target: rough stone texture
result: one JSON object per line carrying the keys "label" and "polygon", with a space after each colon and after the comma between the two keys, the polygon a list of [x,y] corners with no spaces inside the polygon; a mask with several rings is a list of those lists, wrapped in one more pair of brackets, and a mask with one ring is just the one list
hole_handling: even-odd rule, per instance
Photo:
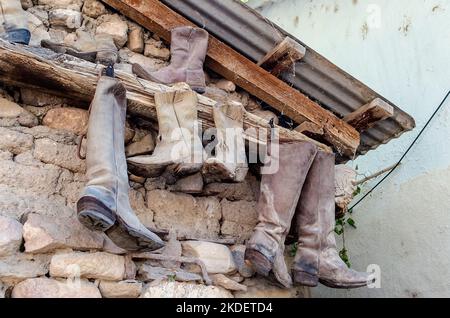
{"label": "rough stone texture", "polygon": [[32,46],[40,46],[41,40],[46,39],[50,39],[50,35],[47,31],[47,27],[38,16],[39,15],[35,15],[28,11],[26,11],[25,14],[28,20],[28,27],[30,31],[31,35],[31,37],[29,45]]}
{"label": "rough stone texture", "polygon": [[115,255],[102,252],[90,253],[74,252],[54,255],[51,260],[50,267],[50,275],[54,277],[77,277],[98,279],[118,281],[122,280],[125,276],[125,258],[122,256]]}
{"label": "rough stone texture", "polygon": [[13,254],[17,253],[19,251],[22,241],[22,224],[16,220],[12,218],[6,217],[0,215],[0,257],[2,257]]}
{"label": "rough stone texture", "polygon": [[203,178],[201,173],[197,173],[178,180],[174,185],[167,188],[171,191],[176,192],[181,192],[191,194],[197,194],[202,192],[204,183]]}
{"label": "rough stone texture", "polygon": [[222,287],[228,290],[237,291],[247,291],[247,286],[240,284],[233,280],[222,274],[216,274],[211,276],[214,285]]}
{"label": "rough stone texture", "polygon": [[207,286],[195,284],[188,283],[172,282],[162,282],[155,286],[151,284],[147,284],[140,298],[233,298],[232,294],[228,291],[220,287],[212,286]]}
{"label": "rough stone texture", "polygon": [[196,238],[217,238],[219,233],[220,226],[219,222],[221,215],[220,203],[217,199],[212,197],[206,198],[196,198],[190,195],[185,194],[173,193],[162,190],[155,190],[147,193],[147,201],[148,207],[154,212],[154,222],[157,227],[161,229],[177,231],[178,234]]}
{"label": "rough stone texture", "polygon": [[236,85],[232,82],[228,80],[222,79],[221,79],[214,83],[215,87],[216,87],[223,90],[227,92],[234,92],[236,89]]}
{"label": "rough stone texture", "polygon": [[186,282],[193,282],[197,281],[201,282],[203,281],[202,276],[197,274],[188,272],[178,269],[170,269],[162,267],[151,266],[146,264],[142,264],[139,268],[138,272],[138,276],[139,280],[146,282],[153,281],[153,280],[172,279],[177,281]]}
{"label": "rough stone texture", "polygon": [[47,278],[36,278],[32,279],[29,279],[22,282],[15,286],[12,292],[12,298],[101,298],[100,292],[95,285],[87,281],[82,280],[78,281],[59,281]]}
{"label": "rough stone texture", "polygon": [[60,218],[48,217],[37,214],[29,214],[23,228],[23,235],[25,242],[25,251],[31,253],[47,253],[57,249],[70,248],[77,250],[85,250],[102,249],[104,245],[104,240],[103,235],[89,230],[79,223],[77,219],[73,218]]}
{"label": "rough stone texture", "polygon": [[87,110],[76,108],[72,108],[68,107],[66,108],[56,108],[49,110],[43,119],[43,124],[49,127],[56,129],[60,129],[69,131],[79,135],[85,134],[87,132],[87,128],[89,116]]}
{"label": "rough stone texture", "polygon": [[236,292],[233,295],[237,298],[310,298],[309,290],[305,287],[300,287],[288,289],[278,287],[266,279],[258,278],[252,279],[246,279],[243,284],[247,286],[247,292],[242,291]]}
{"label": "rough stone texture", "polygon": [[127,157],[137,156],[140,155],[149,154],[154,151],[155,146],[155,142],[153,136],[150,134],[145,135],[140,141],[134,142],[130,144],[126,147],[125,153]]}
{"label": "rough stone texture", "polygon": [[129,26],[129,30],[127,47],[133,52],[142,54],[144,50],[144,36],[143,29],[137,25],[136,24],[132,24]]}
{"label": "rough stone texture", "polygon": [[230,201],[246,200],[247,201],[256,201],[259,190],[259,183],[257,179],[249,173],[244,181],[240,183],[211,183],[206,185],[204,189],[203,194],[207,196],[216,196],[221,199],[225,198]]}
{"label": "rough stone texture", "polygon": [[165,63],[159,59],[144,56],[144,55],[132,52],[127,48],[123,48],[125,49],[120,50],[119,55],[120,57],[122,62],[124,62],[132,64],[138,64],[143,65],[150,69],[151,70],[155,71],[161,68],[165,65]]}
{"label": "rough stone texture", "polygon": [[149,39],[148,41],[147,39],[145,46],[144,55],[148,57],[158,58],[166,61],[169,60],[170,56],[170,50],[166,48],[163,46],[161,41],[157,41],[153,39]]}
{"label": "rough stone texture", "polygon": [[49,9],[55,9],[59,8],[70,9],[78,11],[80,11],[83,3],[83,0],[39,0],[36,2],[40,5],[44,5]]}
{"label": "rough stone texture", "polygon": [[78,158],[78,151],[76,145],[67,145],[60,143],[54,141],[46,138],[36,140],[35,145],[34,152],[34,156],[38,159],[46,163],[53,164],[60,166],[74,172],[84,172],[86,169],[85,161]]}
{"label": "rough stone texture", "polygon": [[247,265],[244,259],[244,258],[246,247],[245,245],[235,245],[230,248],[235,263],[238,271],[241,276],[247,278],[254,276],[255,272],[253,268],[251,266]]}
{"label": "rough stone texture", "polygon": [[83,18],[80,12],[68,9],[56,9],[49,12],[49,21],[51,26],[61,27],[65,27],[69,29],[75,29],[80,28],[83,20]]}
{"label": "rough stone texture", "polygon": [[221,202],[223,219],[222,222],[221,231],[222,235],[235,237],[238,242],[243,242],[249,238],[250,238],[252,232],[257,223],[257,219],[256,202],[252,201],[236,201],[232,202],[224,199]]}
{"label": "rough stone texture", "polygon": [[20,253],[2,258],[0,258],[0,280],[12,283],[20,281],[28,278],[32,278],[42,276],[47,274],[48,272],[50,257],[49,255],[32,255]]}
{"label": "rough stone texture", "polygon": [[5,98],[0,97],[0,117],[7,117],[12,118],[17,117],[24,111],[22,107],[15,103]]}
{"label": "rough stone texture", "polygon": [[84,14],[92,18],[97,18],[102,15],[107,13],[107,11],[104,5],[100,1],[94,0],[85,0],[84,5],[82,11]]}
{"label": "rough stone texture", "polygon": [[21,100],[23,104],[35,106],[40,107],[45,106],[66,104],[70,101],[64,98],[52,95],[47,94],[39,91],[26,88],[21,88],[20,90],[21,96]]}
{"label": "rough stone texture", "polygon": [[237,269],[232,256],[231,252],[227,246],[219,244],[209,242],[195,241],[187,241],[183,242],[182,241],[183,255],[190,257],[195,257],[201,260],[205,265],[206,269],[208,273],[219,273],[226,274],[235,272]]}
{"label": "rough stone texture", "polygon": [[123,47],[126,43],[128,39],[128,26],[126,22],[121,19],[119,15],[115,14],[116,15],[105,15],[101,17],[102,19],[96,30],[96,34],[107,34],[112,36],[115,44],[119,48]]}
{"label": "rough stone texture", "polygon": [[142,292],[143,284],[137,281],[125,281],[117,282],[105,281],[101,281],[99,285],[100,292],[104,298],[138,298]]}
{"label": "rough stone texture", "polygon": [[4,128],[5,127],[0,127],[0,150],[5,150],[10,152],[16,155],[31,149],[33,145],[33,136],[25,134]]}

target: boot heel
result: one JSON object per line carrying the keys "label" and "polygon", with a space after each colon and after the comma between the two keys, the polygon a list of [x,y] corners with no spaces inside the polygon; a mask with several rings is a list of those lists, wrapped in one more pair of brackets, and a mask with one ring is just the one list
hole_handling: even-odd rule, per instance
{"label": "boot heel", "polygon": [[315,287],[318,285],[319,279],[317,275],[307,273],[303,271],[294,270],[293,273],[294,284],[310,287]]}
{"label": "boot heel", "polygon": [[272,264],[267,257],[266,257],[261,253],[258,251],[254,249],[249,249],[247,248],[245,252],[244,257],[245,262],[249,265],[260,275],[264,277],[268,277],[270,272],[272,269]]}
{"label": "boot heel", "polygon": [[116,219],[114,213],[100,201],[93,197],[85,196],[80,199],[77,203],[77,208],[78,220],[86,227],[91,230],[96,231],[100,231],[104,232],[110,228],[115,224]]}
{"label": "boot heel", "polygon": [[186,73],[186,82],[192,89],[193,90],[200,94],[204,94],[206,85],[205,80],[205,76],[203,70],[187,70]]}

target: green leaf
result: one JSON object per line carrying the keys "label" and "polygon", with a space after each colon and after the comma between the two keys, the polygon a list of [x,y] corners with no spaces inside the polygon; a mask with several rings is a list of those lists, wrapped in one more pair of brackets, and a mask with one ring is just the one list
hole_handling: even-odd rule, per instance
{"label": "green leaf", "polygon": [[335,231],[336,234],[340,236],[341,235],[344,233],[344,229],[342,225],[337,225],[339,226],[336,226],[334,231]]}
{"label": "green leaf", "polygon": [[175,282],[176,275],[167,275],[169,282]]}
{"label": "green leaf", "polygon": [[349,268],[351,267],[351,265],[349,261],[349,257],[348,256],[347,251],[344,247],[339,253],[340,258],[344,261]]}
{"label": "green leaf", "polygon": [[361,187],[358,186],[356,190],[354,191],[353,196],[356,196],[360,194],[361,192]]}
{"label": "green leaf", "polygon": [[356,223],[352,218],[348,218],[347,221],[347,223],[351,226],[356,229],[357,228]]}
{"label": "green leaf", "polygon": [[290,248],[289,253],[291,257],[295,257],[297,251],[298,245],[297,241],[296,243],[292,244]]}

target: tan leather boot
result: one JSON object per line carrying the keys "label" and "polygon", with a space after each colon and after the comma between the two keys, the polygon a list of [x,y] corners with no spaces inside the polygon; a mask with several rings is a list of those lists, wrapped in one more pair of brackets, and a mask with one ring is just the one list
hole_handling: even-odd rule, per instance
{"label": "tan leather boot", "polygon": [[156,82],[168,85],[181,82],[186,82],[194,90],[200,93],[204,92],[206,87],[203,66],[207,51],[209,34],[205,30],[188,26],[174,28],[171,33],[171,60],[170,65],[157,71],[153,71],[145,65],[133,64],[133,72],[138,76],[147,80]]}
{"label": "tan leather boot", "polygon": [[367,273],[357,272],[348,268],[338,255],[334,234],[335,222],[335,195],[334,180],[335,170],[334,166],[335,160],[334,155],[319,151],[312,165],[303,188],[297,209],[298,247],[294,263],[293,272],[294,283],[312,287],[317,286],[319,281],[324,285],[335,288],[355,288],[367,285],[369,277]]}
{"label": "tan leather boot", "polygon": [[198,124],[197,115],[197,105],[198,99],[197,94],[188,87],[180,85],[180,88],[176,87],[174,91],[155,93],[155,99],[159,128],[159,134],[157,140],[157,144],[152,155],[145,155],[128,158],[128,162],[133,172],[139,175],[150,177],[160,176],[168,166],[175,175],[182,176],[192,174],[200,171],[206,156],[199,136],[195,128]]}
{"label": "tan leather boot", "polygon": [[87,172],[86,170],[87,183],[82,196],[77,203],[78,218],[82,224],[93,230],[105,231],[115,244],[129,251],[144,250],[154,250],[163,247],[164,243],[160,238],[142,225],[134,213],[130,205],[128,196],[129,188],[124,145],[124,135],[126,111],[126,92],[124,86],[114,78],[104,76],[99,79],[95,96],[92,102],[88,127],[86,160]]}
{"label": "tan leather boot", "polygon": [[290,287],[292,283],[284,259],[284,242],[289,231],[294,214],[306,176],[318,149],[313,144],[304,142],[279,144],[279,154],[270,152],[270,160],[275,160],[279,162],[279,169],[275,174],[262,176],[260,197],[257,205],[258,217],[258,223],[247,245],[245,260],[252,265],[261,276],[268,276],[272,271],[278,281],[286,287]]}
{"label": "tan leather boot", "polygon": [[114,43],[112,36],[107,34],[99,34],[95,36],[95,40],[97,47],[95,51],[80,51],[73,47],[63,44],[53,42],[49,40],[42,40],[41,45],[42,47],[50,49],[55,52],[58,53],[71,55],[81,59],[83,59],[93,63],[97,62],[104,65],[113,65],[117,62],[118,56],[118,52],[117,48]]}
{"label": "tan leather boot", "polygon": [[28,20],[26,15],[22,7],[20,0],[0,0],[0,37],[12,43],[29,44],[31,35],[28,26]]}
{"label": "tan leather boot", "polygon": [[248,167],[245,149],[245,144],[243,136],[243,117],[245,111],[241,103],[230,101],[225,102],[218,102],[213,108],[213,115],[216,128],[216,138],[218,142],[215,148],[215,156],[207,159],[203,166],[202,172],[208,182],[218,182],[222,181],[243,182],[248,171]]}

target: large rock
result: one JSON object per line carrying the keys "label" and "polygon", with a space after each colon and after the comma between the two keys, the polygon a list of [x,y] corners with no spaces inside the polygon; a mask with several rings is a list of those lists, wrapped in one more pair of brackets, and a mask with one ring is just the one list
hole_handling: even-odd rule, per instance
{"label": "large rock", "polygon": [[170,56],[170,50],[164,47],[161,41],[157,41],[153,39],[146,40],[144,55],[148,57],[151,57],[161,59],[166,61],[169,60]]}
{"label": "large rock", "polygon": [[257,179],[253,176],[249,174],[243,182],[239,183],[211,183],[206,185],[204,189],[203,194],[209,196],[216,196],[221,199],[225,198],[230,201],[237,201],[241,200],[252,201],[256,201],[259,190],[259,183]]}
{"label": "large rock", "polygon": [[52,139],[43,138],[35,141],[34,156],[43,162],[56,165],[69,170],[73,172],[85,172],[86,168],[85,161],[78,157],[78,149],[76,145],[67,145],[50,140]]}
{"label": "large rock", "polygon": [[235,272],[237,269],[231,252],[227,246],[219,244],[209,242],[195,241],[186,241],[182,242],[183,254],[184,256],[197,258],[203,262],[205,266],[208,273],[219,274],[226,274]]}
{"label": "large rock", "polygon": [[48,272],[50,257],[49,255],[32,255],[19,253],[17,254],[1,258],[0,259],[0,280],[13,283],[24,280],[24,279],[37,277],[46,275]]}
{"label": "large rock", "polygon": [[120,50],[119,54],[122,62],[124,62],[132,64],[137,64],[142,65],[146,67],[150,70],[155,71],[161,68],[165,65],[165,63],[159,59],[155,58],[147,57],[141,54],[136,53],[131,51],[127,48],[123,48],[125,49]]}
{"label": "large rock", "polygon": [[126,147],[125,153],[127,157],[137,156],[140,155],[149,154],[154,151],[155,146],[155,142],[153,136],[150,134],[145,135],[140,141],[134,142],[130,144]]}
{"label": "large rock", "polygon": [[0,97],[0,117],[14,118],[19,116],[24,110],[22,107],[15,103],[14,102],[2,97]]}
{"label": "large rock", "polygon": [[[46,11],[43,17],[38,14],[33,14],[31,9],[25,12],[25,15],[28,21],[28,27],[30,31],[31,35],[29,46],[40,46],[41,41],[45,39],[45,40],[49,40],[50,36],[47,30],[48,28],[48,15]],[[46,21],[47,25],[44,24],[43,20]]]}
{"label": "large rock", "polygon": [[202,192],[204,183],[203,178],[201,173],[197,173],[183,178],[178,180],[175,184],[169,187],[170,192],[171,191],[180,192],[191,194],[197,194]]}
{"label": "large rock", "polygon": [[44,5],[49,9],[55,9],[59,8],[68,9],[79,11],[80,11],[83,3],[83,0],[39,0],[36,2],[40,5]]}
{"label": "large rock", "polygon": [[84,280],[74,281],[59,281],[47,278],[35,278],[23,281],[15,286],[12,292],[12,298],[101,298],[100,292],[94,284]]}
{"label": "large rock", "polygon": [[147,282],[155,280],[172,279],[177,281],[186,282],[193,282],[197,281],[202,282],[202,277],[197,274],[188,272],[178,269],[170,269],[161,267],[151,266],[146,264],[142,264],[139,268],[138,273],[138,279],[142,281]]}
{"label": "large rock", "polygon": [[13,254],[17,253],[19,251],[22,241],[22,224],[15,219],[3,216],[0,215],[0,257],[2,257]]}
{"label": "large rock", "polygon": [[173,282],[164,281],[154,286],[151,284],[147,284],[140,298],[233,298],[232,294],[228,291],[220,287],[212,286],[208,286],[196,284],[189,283]]}
{"label": "large rock", "polygon": [[143,286],[141,282],[135,281],[125,281],[117,282],[105,281],[101,281],[99,285],[100,292],[104,298],[138,298],[142,291]]}
{"label": "large rock", "polygon": [[64,39],[64,44],[73,47],[78,50],[81,51],[85,52],[94,51],[97,49],[97,44],[94,38],[91,33],[81,30],[83,29],[78,29],[75,33],[71,33],[67,35]]}
{"label": "large rock", "polygon": [[85,0],[84,5],[82,11],[84,14],[90,17],[95,19],[102,15],[107,13],[107,11],[104,5],[100,1],[94,0]]}
{"label": "large rock", "polygon": [[89,230],[79,223],[77,219],[73,217],[69,218],[57,218],[44,216],[37,214],[29,214],[23,228],[23,234],[25,242],[25,251],[31,253],[46,253],[51,252],[57,249],[69,248],[77,250],[85,250],[102,249],[104,245],[104,238],[100,233],[94,232]]}
{"label": "large rock", "polygon": [[143,29],[139,26],[135,24],[130,24],[129,28],[128,41],[127,46],[132,52],[139,53],[143,53],[144,49],[144,36]]}
{"label": "large rock", "polygon": [[260,278],[255,278],[253,279],[246,279],[243,284],[247,286],[247,291],[243,291],[235,292],[234,295],[237,298],[260,298],[264,299],[271,298],[310,298],[310,293],[308,287],[300,287],[288,289],[277,286],[266,279]]}
{"label": "large rock", "polygon": [[212,239],[218,237],[220,228],[221,211],[219,201],[215,198],[196,198],[190,195],[170,192],[162,190],[147,191],[147,205],[154,213],[154,222],[157,227],[161,229],[176,231],[179,236],[184,236],[192,238],[199,238]]}
{"label": "large rock", "polygon": [[76,277],[119,281],[125,278],[126,274],[125,269],[125,257],[101,252],[90,253],[76,252],[71,253],[57,254],[52,257],[50,265],[50,275],[54,277]]}
{"label": "large rock", "polygon": [[0,127],[0,150],[5,150],[10,152],[16,155],[31,149],[33,145],[33,136],[12,130],[6,128]]}
{"label": "large rock", "polygon": [[34,89],[24,88],[20,88],[21,95],[21,99],[23,104],[35,106],[39,107],[46,106],[51,106],[65,104],[69,103],[69,99],[67,99],[60,97],[44,93]]}
{"label": "large rock", "polygon": [[67,9],[56,9],[49,12],[49,22],[52,27],[65,27],[69,29],[76,29],[80,28],[83,20],[82,14],[78,11]]}
{"label": "large rock", "polygon": [[119,15],[115,14],[113,15],[104,15],[102,20],[98,26],[97,25],[96,34],[106,34],[111,35],[117,47],[119,48],[123,47],[126,43],[128,39],[128,25]]}
{"label": "large rock", "polygon": [[86,133],[89,117],[87,110],[76,108],[66,107],[64,108],[56,108],[49,110],[43,119],[43,124],[49,127],[56,129],[60,129],[67,130],[76,134],[81,135]]}
{"label": "large rock", "polygon": [[222,220],[221,233],[225,236],[230,236],[237,239],[238,242],[243,242],[248,239],[257,223],[257,219],[256,202],[252,201],[236,201],[232,202],[225,199],[221,201],[223,219]]}

